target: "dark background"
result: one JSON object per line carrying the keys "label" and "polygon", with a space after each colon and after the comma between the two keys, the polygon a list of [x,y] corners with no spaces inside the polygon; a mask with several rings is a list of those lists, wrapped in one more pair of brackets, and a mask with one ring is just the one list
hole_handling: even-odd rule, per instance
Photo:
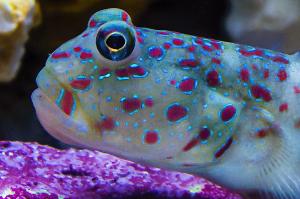
{"label": "dark background", "polygon": [[60,45],[83,31],[90,16],[97,11],[105,8],[116,7],[124,9],[128,12],[133,19],[134,25],[156,29],[162,29],[171,30],[188,34],[228,41],[231,41],[224,29],[224,21],[229,9],[229,2],[225,0],[137,0],[101,0],[86,7],[80,6],[70,9],[70,4],[74,5],[75,0],[41,0],[42,23],[31,31],[29,40],[26,45],[26,53],[23,58],[21,67],[17,76],[11,83],[0,83],[0,140],[7,140],[33,141],[57,147],[62,147],[62,145],[43,130],[36,117],[34,109],[31,102],[30,96],[32,92],[36,87],[35,78],[38,72],[42,69],[49,54],[53,51]]}

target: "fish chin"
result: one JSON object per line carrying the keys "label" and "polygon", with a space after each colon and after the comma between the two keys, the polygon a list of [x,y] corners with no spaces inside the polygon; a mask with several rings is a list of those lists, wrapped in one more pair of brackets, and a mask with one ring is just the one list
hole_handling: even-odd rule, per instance
{"label": "fish chin", "polygon": [[56,138],[68,144],[83,147],[81,143],[82,143],[83,135],[80,135],[80,130],[84,129],[84,131],[89,132],[88,125],[83,122],[76,121],[71,117],[66,114],[53,102],[46,95],[39,87],[32,93],[31,98],[39,120],[42,125],[46,131]]}

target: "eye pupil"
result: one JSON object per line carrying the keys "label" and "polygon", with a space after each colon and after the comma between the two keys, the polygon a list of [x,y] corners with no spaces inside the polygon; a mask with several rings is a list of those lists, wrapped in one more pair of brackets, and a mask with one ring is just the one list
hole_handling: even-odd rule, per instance
{"label": "eye pupil", "polygon": [[106,45],[113,50],[118,50],[125,46],[126,42],[126,41],[123,35],[116,33],[112,33],[114,34],[109,35],[107,39],[106,40]]}

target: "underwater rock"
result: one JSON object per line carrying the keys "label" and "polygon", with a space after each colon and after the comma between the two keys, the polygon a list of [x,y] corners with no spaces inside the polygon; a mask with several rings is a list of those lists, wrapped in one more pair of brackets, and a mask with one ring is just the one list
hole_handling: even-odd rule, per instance
{"label": "underwater rock", "polygon": [[230,192],[204,179],[187,174],[143,166],[132,162],[117,158],[113,156],[96,151],[71,149],[65,150],[60,150],[34,143],[10,142],[2,141],[0,144],[0,199],[23,198],[49,198],[53,199],[58,198],[83,198],[87,199],[118,198],[140,198],[144,197],[149,198],[190,198],[229,199],[242,199],[239,195]]}
{"label": "underwater rock", "polygon": [[300,0],[246,0],[242,1],[238,0],[231,0],[231,10],[226,22],[226,26],[227,30],[234,41],[271,49],[288,53],[292,53],[298,51],[300,48],[300,42],[299,38],[300,30]]}
{"label": "underwater rock", "polygon": [[28,38],[28,33],[31,28],[39,23],[40,16],[39,7],[35,0],[0,0],[0,81],[4,81],[4,82],[12,80],[15,76],[20,66],[20,61],[24,53],[24,45]]}

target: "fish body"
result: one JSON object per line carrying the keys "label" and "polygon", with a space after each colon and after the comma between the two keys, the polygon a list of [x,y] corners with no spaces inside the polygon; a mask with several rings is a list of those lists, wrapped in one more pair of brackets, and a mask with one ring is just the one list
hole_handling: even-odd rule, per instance
{"label": "fish body", "polygon": [[300,103],[298,99],[300,94],[300,54],[289,55],[269,50],[193,36],[174,32],[135,27],[132,23],[130,17],[125,11],[118,9],[107,9],[95,13],[88,22],[88,27],[84,32],[61,46],[50,55],[45,66],[37,77],[38,89],[31,95],[39,120],[47,131],[55,137],[69,144],[100,150],[137,162],[164,168],[177,170],[203,176],[229,188],[244,192],[256,190],[282,198],[288,197],[293,198],[300,196],[298,188],[300,185],[297,168],[300,158],[300,149],[297,143],[300,138]]}

